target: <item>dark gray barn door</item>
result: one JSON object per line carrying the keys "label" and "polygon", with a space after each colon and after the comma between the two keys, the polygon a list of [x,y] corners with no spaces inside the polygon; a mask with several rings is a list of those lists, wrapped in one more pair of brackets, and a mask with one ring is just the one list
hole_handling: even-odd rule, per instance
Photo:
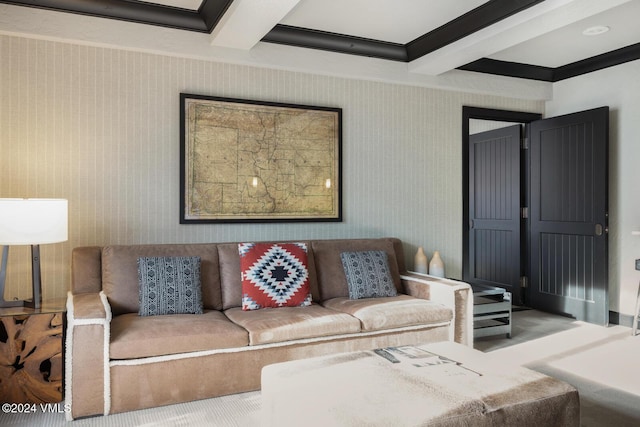
{"label": "dark gray barn door", "polygon": [[465,280],[471,283],[500,287],[512,292],[515,302],[520,300],[520,291],[519,280],[521,275],[520,212],[521,201],[520,180],[521,124],[477,134],[469,135],[469,212],[468,275]]}
{"label": "dark gray barn door", "polygon": [[531,187],[529,210],[530,242],[530,286],[527,301],[531,307],[564,314],[593,323],[604,325],[608,324],[607,196],[608,192],[608,107],[532,122],[530,143]]}

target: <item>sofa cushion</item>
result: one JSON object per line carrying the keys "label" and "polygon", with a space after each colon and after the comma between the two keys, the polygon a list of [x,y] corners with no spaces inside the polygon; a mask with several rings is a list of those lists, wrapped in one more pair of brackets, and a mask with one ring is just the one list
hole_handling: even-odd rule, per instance
{"label": "sofa cushion", "polygon": [[203,314],[200,277],[200,257],[139,257],[138,262],[139,290],[139,315],[144,316],[176,314]]}
{"label": "sofa cushion", "polygon": [[247,331],[230,321],[221,311],[206,311],[200,315],[179,314],[173,315],[143,317],[133,313],[124,314],[113,318],[111,322],[110,355],[111,359],[129,359],[217,349],[241,347],[248,345],[248,335]]}
{"label": "sofa cushion", "polygon": [[[240,268],[240,260],[237,243],[222,243],[217,245],[220,273],[220,282],[223,310],[236,307],[241,307],[242,297],[242,290]],[[308,253],[308,268],[310,289],[314,300],[319,300],[319,296],[314,259],[311,253],[310,247],[310,242],[306,241]]]}
{"label": "sofa cushion", "polygon": [[218,261],[218,254],[216,245],[208,244],[159,244],[151,245],[109,246],[102,249],[102,287],[109,300],[113,314],[138,313],[139,309],[139,297],[137,259],[141,257],[172,256],[197,256],[201,258],[201,285],[203,304],[204,309],[222,310]]}
{"label": "sofa cushion", "polygon": [[247,330],[249,334],[250,345],[255,345],[335,335],[356,333],[360,332],[360,321],[352,316],[327,309],[316,304],[306,307],[288,307],[250,311],[245,311],[240,308],[231,308],[224,312],[230,320]]}
{"label": "sofa cushion", "polygon": [[393,239],[379,239],[355,239],[333,240],[321,240],[313,241],[311,245],[316,267],[316,271],[320,296],[320,302],[339,297],[349,297],[349,292],[346,278],[340,255],[343,252],[365,251],[376,250],[383,250],[388,254],[389,267],[392,278],[397,291],[402,291],[396,254]]}
{"label": "sofa cushion", "polygon": [[344,297],[339,297],[323,302],[323,306],[339,312],[346,313],[360,320],[363,331],[375,331],[412,326],[438,324],[451,321],[453,317],[452,311],[443,305],[434,302],[416,298],[402,294],[393,297],[373,298],[354,300]]}
{"label": "sofa cushion", "polygon": [[254,310],[264,308],[294,307],[298,306],[303,307],[311,305],[311,295],[309,287],[309,275],[307,265],[307,245],[303,243],[239,243],[238,248],[240,259],[240,269],[242,280],[242,310]]}
{"label": "sofa cushion", "polygon": [[397,295],[397,291],[394,285],[390,272],[388,262],[388,257],[385,251],[362,251],[360,252],[341,252],[341,260],[343,265],[348,286],[349,294],[349,299],[356,299],[378,297],[389,297]]}

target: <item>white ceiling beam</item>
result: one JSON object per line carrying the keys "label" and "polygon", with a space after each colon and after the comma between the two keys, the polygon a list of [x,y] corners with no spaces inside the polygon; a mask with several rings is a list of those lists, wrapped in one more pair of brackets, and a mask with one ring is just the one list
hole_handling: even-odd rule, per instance
{"label": "white ceiling beam", "polygon": [[248,50],[252,48],[277,24],[298,4],[300,0],[234,0],[229,8],[214,30],[211,35],[211,45],[216,46]]}
{"label": "white ceiling beam", "polygon": [[532,7],[481,30],[471,35],[412,61],[409,65],[409,72],[435,76],[493,54],[554,30],[626,3],[632,0],[547,0]]}

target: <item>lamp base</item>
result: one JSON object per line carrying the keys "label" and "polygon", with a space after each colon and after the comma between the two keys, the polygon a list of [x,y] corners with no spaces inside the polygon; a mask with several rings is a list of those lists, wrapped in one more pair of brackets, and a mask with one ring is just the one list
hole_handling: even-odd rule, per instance
{"label": "lamp base", "polygon": [[9,246],[3,246],[2,257],[2,262],[0,268],[0,308],[14,307],[18,307],[23,306],[24,301],[18,300],[6,301],[4,298],[5,283],[6,275],[6,271],[8,258],[8,254]]}
{"label": "lamp base", "polygon": [[15,307],[20,307],[22,306],[35,309],[41,308],[42,302],[41,280],[40,261],[40,254],[39,245],[31,245],[32,261],[32,276],[33,298],[32,300],[16,300],[6,301],[4,298],[6,275],[9,246],[4,245],[2,253],[2,262],[0,266],[0,308]]}
{"label": "lamp base", "polygon": [[27,308],[38,309],[42,308],[41,307],[41,301],[37,300],[24,300],[21,305],[22,305]]}
{"label": "lamp base", "polygon": [[21,300],[13,300],[7,301],[3,299],[5,298],[0,298],[0,308],[19,307],[25,306],[25,301]]}
{"label": "lamp base", "polygon": [[41,275],[40,252],[40,248],[38,244],[31,245],[32,265],[32,281],[33,297],[31,301],[25,301],[23,306],[37,309],[41,308],[42,303],[42,296]]}

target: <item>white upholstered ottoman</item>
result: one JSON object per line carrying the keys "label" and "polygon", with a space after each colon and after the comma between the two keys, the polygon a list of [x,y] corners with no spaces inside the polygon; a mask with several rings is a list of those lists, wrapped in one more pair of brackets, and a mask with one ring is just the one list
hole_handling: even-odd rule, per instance
{"label": "white upholstered ottoman", "polygon": [[[445,342],[414,347],[398,347],[379,354],[372,351],[348,353],[282,363],[266,366],[262,371],[262,406],[264,426],[418,426],[423,425],[446,426],[579,426],[579,399],[577,390],[564,382],[522,367],[504,366],[491,360],[491,356],[456,343]],[[395,363],[383,357],[390,354]]]}

